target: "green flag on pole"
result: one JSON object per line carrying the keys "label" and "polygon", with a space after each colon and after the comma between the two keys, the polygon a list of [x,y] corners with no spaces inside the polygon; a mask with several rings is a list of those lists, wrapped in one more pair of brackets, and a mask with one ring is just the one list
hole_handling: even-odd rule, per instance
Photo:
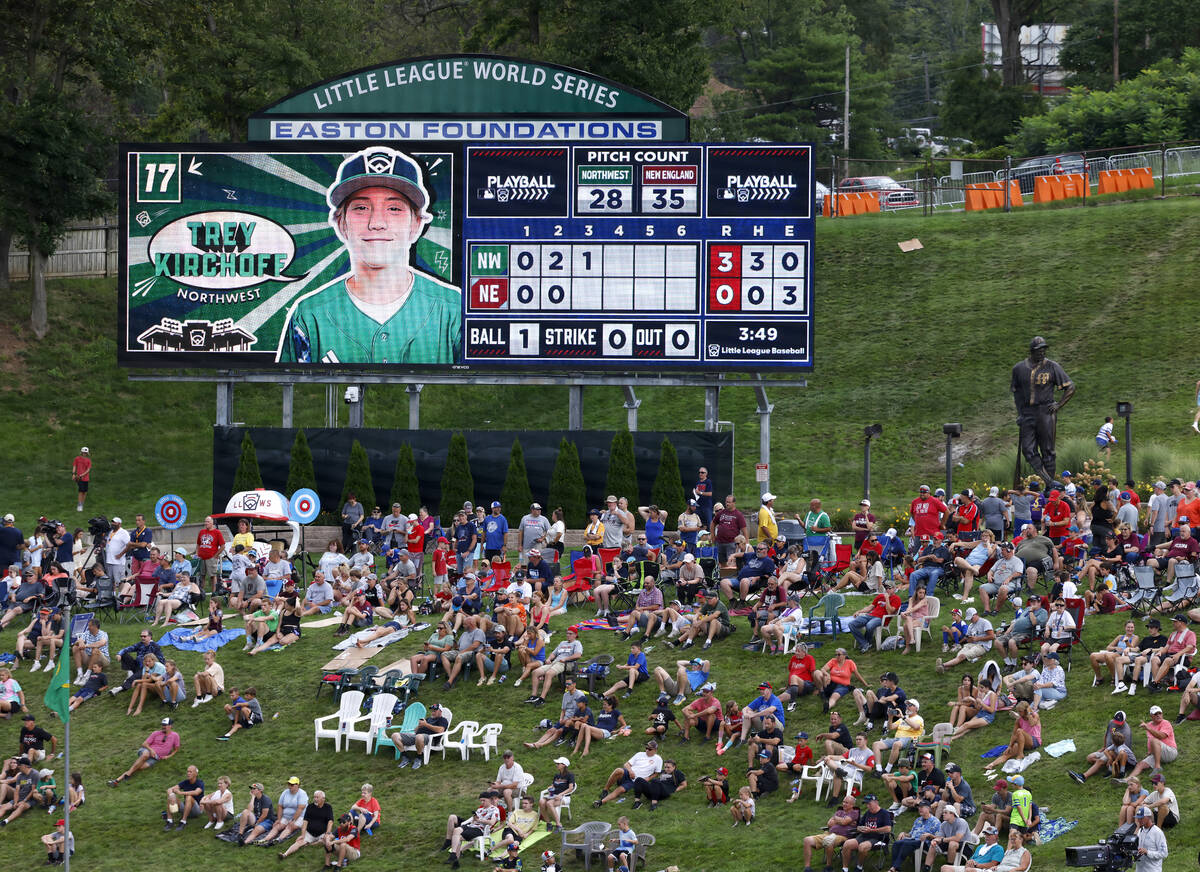
{"label": "green flag on pole", "polygon": [[58,659],[57,664],[44,697],[44,703],[52,711],[65,723],[69,720],[69,703],[71,683],[70,660],[70,645],[64,645]]}

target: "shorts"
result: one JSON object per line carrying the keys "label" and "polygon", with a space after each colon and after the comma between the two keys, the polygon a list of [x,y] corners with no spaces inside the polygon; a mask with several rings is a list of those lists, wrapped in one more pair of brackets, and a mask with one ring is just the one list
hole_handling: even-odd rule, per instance
{"label": "shorts", "polygon": [[1032,635],[1028,632],[1015,632],[1013,633],[1007,633],[997,636],[996,643],[1002,645],[1006,645],[1010,642],[1022,643],[1030,640]]}
{"label": "shorts", "polygon": [[490,561],[495,557],[504,555],[504,549],[500,548],[484,548],[484,558]]}
{"label": "shorts", "polygon": [[624,777],[618,785],[626,791],[632,791],[634,786],[634,781],[628,777]]}
{"label": "shorts", "polygon": [[839,694],[839,696],[844,696],[850,694],[852,688],[848,685],[838,684],[832,682],[825,687],[824,695],[829,699],[835,693]]}
{"label": "shorts", "polygon": [[155,765],[159,762],[159,759],[151,752],[146,751],[145,755],[139,754],[139,760],[144,760],[143,764],[144,768],[149,768]]}
{"label": "shorts", "polygon": [[96,692],[93,690],[88,688],[84,688],[72,695],[72,698],[77,698],[81,700],[86,700],[96,696]]}
{"label": "shorts", "polygon": [[89,480],[77,480],[76,482],[77,488],[79,493],[87,493],[89,486]]}
{"label": "shorts", "polygon": [[538,668],[536,671],[548,676],[555,677],[564,672],[566,668],[566,664],[561,661],[557,661]]}
{"label": "shorts", "polygon": [[361,855],[360,850],[353,847],[347,844],[345,847],[345,858],[350,861],[355,861],[359,859]]}
{"label": "shorts", "polygon": [[821,840],[821,846],[824,848],[831,848],[838,847],[847,840],[846,836],[828,832],[823,834],[819,837]]}
{"label": "shorts", "polygon": [[593,728],[599,730],[602,735],[602,738],[606,740],[612,737],[612,732],[606,729],[595,727]]}
{"label": "shorts", "polygon": [[464,842],[470,842],[484,835],[484,830],[481,828],[469,825],[465,825],[461,827],[461,835]]}
{"label": "shorts", "polygon": [[[495,664],[492,658],[485,656],[483,659],[483,665],[486,672],[491,673],[495,665]],[[502,659],[500,662],[500,673],[507,673],[509,669],[509,665],[508,661]]]}
{"label": "shorts", "polygon": [[970,660],[974,660],[984,657],[988,649],[980,644],[969,643],[962,646],[959,652],[960,657]]}
{"label": "shorts", "polygon": [[1109,444],[1108,440],[1102,437],[1096,437],[1095,440],[1097,447],[1102,449],[1106,448]]}
{"label": "shorts", "polygon": [[[1177,748],[1166,745],[1160,742],[1160,757],[1162,764],[1173,762],[1177,759],[1178,753]],[[1147,766],[1154,767],[1154,762],[1153,755],[1147,755],[1141,762]]]}
{"label": "shorts", "polygon": [[1162,824],[1162,829],[1173,829],[1178,823],[1178,818],[1173,812],[1168,812]]}
{"label": "shorts", "polygon": [[303,846],[311,845],[320,842],[324,840],[324,833],[317,835],[313,834],[306,829],[303,835]]}
{"label": "shorts", "polygon": [[989,712],[980,710],[977,714],[976,717],[984,720],[986,724],[992,724],[995,719],[995,712]]}
{"label": "shorts", "polygon": [[789,684],[787,688],[788,694],[793,697],[805,696],[815,692],[815,684],[810,681],[804,681],[799,684]]}
{"label": "shorts", "polygon": [[893,747],[897,745],[902,749],[909,747],[913,741],[912,737],[890,737],[880,740],[883,747],[890,750]]}

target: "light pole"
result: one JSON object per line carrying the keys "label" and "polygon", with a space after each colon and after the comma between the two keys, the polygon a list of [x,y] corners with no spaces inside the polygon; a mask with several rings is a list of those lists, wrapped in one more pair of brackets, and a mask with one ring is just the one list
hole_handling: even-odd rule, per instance
{"label": "light pole", "polygon": [[953,463],[952,460],[952,440],[961,436],[962,432],[962,427],[961,423],[947,423],[943,425],[943,432],[946,437],[945,467],[946,471],[946,491],[947,499],[953,495],[952,472]]}
{"label": "light pole", "polygon": [[1125,425],[1125,454],[1126,472],[1125,481],[1133,481],[1132,466],[1131,419],[1132,411],[1132,402],[1119,402],[1116,407],[1117,416],[1124,419]]}
{"label": "light pole", "polygon": [[864,454],[864,499],[869,499],[870,495],[871,463],[871,442],[872,438],[881,434],[883,429],[881,424],[872,424],[864,428],[865,441]]}

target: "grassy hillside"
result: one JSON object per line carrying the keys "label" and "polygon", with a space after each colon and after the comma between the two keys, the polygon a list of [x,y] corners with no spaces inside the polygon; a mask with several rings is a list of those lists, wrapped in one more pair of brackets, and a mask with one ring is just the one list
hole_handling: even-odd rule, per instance
{"label": "grassy hillside", "polygon": [[[861,495],[862,425],[879,421],[885,432],[873,443],[873,494],[877,507],[905,504],[918,479],[941,479],[942,422],[962,421],[965,480],[981,482],[1010,467],[1016,430],[1008,387],[1009,371],[1035,333],[1043,334],[1080,389],[1058,423],[1060,441],[1076,440],[1074,455],[1090,452],[1090,439],[1118,399],[1134,402],[1135,447],[1156,446],[1139,477],[1178,472],[1200,473],[1190,459],[1196,434],[1189,427],[1197,369],[1187,319],[1200,268],[1194,240],[1200,227],[1200,200],[1182,198],[1089,208],[937,216],[887,215],[818,224],[815,367],[804,389],[773,390],[773,488],[790,508],[818,494],[831,506],[850,505]],[[8,438],[0,442],[0,501],[25,516],[37,508],[52,514],[69,512],[74,502],[68,463],[80,445],[90,445],[95,464],[91,508],[111,513],[150,508],[161,493],[178,492],[195,508],[209,505],[214,388],[207,384],[132,383],[114,363],[115,282],[75,280],[52,283],[51,333],[39,343],[27,331],[28,287],[20,284],[4,297],[0,344]],[[422,394],[422,423],[431,427],[560,427],[566,418],[566,388],[429,387]],[[751,498],[759,432],[752,391],[733,387],[722,391],[721,418],[735,423],[738,450],[737,491]],[[688,428],[703,415],[703,391],[646,389],[640,419],[644,428]],[[236,389],[234,420],[266,425],[279,421],[279,390],[247,385]],[[368,427],[407,427],[407,397],[399,386],[371,388],[365,413]],[[616,428],[626,420],[618,389],[588,389],[585,401],[585,427]],[[324,387],[296,389],[295,416],[300,426],[324,425]],[[895,243],[916,236],[926,247],[904,255]]]}

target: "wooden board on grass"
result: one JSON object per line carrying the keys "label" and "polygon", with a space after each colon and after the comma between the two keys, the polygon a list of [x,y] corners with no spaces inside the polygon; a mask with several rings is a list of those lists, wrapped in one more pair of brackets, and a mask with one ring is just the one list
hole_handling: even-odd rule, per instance
{"label": "wooden board on grass", "polygon": [[373,648],[361,648],[353,647],[340,652],[322,667],[323,672],[351,669],[358,669],[383,649],[377,647]]}

